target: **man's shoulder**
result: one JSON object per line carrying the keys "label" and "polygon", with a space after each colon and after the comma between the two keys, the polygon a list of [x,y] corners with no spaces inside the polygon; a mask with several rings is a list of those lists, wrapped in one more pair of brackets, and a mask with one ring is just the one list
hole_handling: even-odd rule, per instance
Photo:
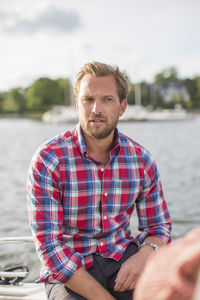
{"label": "man's shoulder", "polygon": [[48,140],[44,142],[41,146],[47,148],[51,148],[62,147],[63,143],[66,143],[70,141],[73,137],[73,130],[69,131],[67,131],[59,134]]}
{"label": "man's shoulder", "polygon": [[36,156],[39,154],[43,156],[48,156],[46,155],[55,156],[59,156],[59,154],[62,154],[64,149],[66,149],[68,144],[71,143],[72,143],[73,137],[73,130],[69,131],[67,131],[59,134],[42,143],[37,149],[35,153],[35,157]]}
{"label": "man's shoulder", "polygon": [[131,152],[136,152],[137,154],[148,153],[149,155],[149,151],[143,146],[133,139],[126,135],[120,132],[120,140],[123,147],[127,147],[127,149]]}

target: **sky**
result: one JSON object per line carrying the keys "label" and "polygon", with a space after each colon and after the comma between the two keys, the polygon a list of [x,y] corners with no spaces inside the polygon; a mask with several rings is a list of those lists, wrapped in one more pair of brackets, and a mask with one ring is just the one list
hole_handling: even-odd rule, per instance
{"label": "sky", "polygon": [[62,77],[74,80],[76,74],[84,63],[94,60],[118,66],[125,71],[133,83],[144,80],[151,82],[156,74],[171,66],[176,67],[180,78],[193,77],[200,74],[200,0],[194,0],[104,0],[0,0],[0,92],[17,87],[27,87],[40,77],[48,77],[54,79]]}

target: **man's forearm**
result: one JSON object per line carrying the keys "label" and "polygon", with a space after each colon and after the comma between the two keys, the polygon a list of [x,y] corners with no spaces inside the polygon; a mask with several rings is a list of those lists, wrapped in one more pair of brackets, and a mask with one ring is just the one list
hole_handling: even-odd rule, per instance
{"label": "man's forearm", "polygon": [[102,300],[114,300],[114,297],[98,282],[83,268],[81,268],[76,271],[75,272],[71,278],[69,279],[65,285],[72,290],[82,296],[89,300],[97,300],[95,299]]}

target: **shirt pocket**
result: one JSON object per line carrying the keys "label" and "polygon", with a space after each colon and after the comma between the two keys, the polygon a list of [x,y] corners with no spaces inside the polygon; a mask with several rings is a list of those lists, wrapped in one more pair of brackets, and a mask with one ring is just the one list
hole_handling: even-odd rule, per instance
{"label": "shirt pocket", "polygon": [[114,206],[113,213],[118,214],[123,213],[127,210],[134,207],[134,203],[138,196],[140,191],[140,180],[138,179],[134,179],[130,178],[132,179],[114,179],[113,182],[111,195],[112,193],[112,199]]}

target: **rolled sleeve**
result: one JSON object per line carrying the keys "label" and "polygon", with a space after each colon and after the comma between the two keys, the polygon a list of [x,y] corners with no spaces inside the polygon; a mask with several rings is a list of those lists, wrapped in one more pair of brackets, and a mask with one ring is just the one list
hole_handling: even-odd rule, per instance
{"label": "rolled sleeve", "polygon": [[63,225],[63,207],[61,203],[61,196],[59,184],[59,164],[56,156],[53,151],[42,149],[34,155],[28,174],[27,189],[28,211],[31,228],[37,252],[42,264],[42,269],[40,281],[48,283],[65,283],[73,274],[77,270],[85,263],[81,254],[72,251],[68,244],[68,240]]}
{"label": "rolled sleeve", "polygon": [[162,185],[155,161],[152,158],[149,153],[144,155],[145,159],[144,174],[144,183],[142,191],[139,196],[136,202],[136,207],[138,216],[139,224],[138,228],[141,232],[136,238],[139,244],[142,243],[147,236],[155,236],[160,238],[166,243],[170,243],[171,239],[171,221],[169,213],[165,199],[163,193]]}
{"label": "rolled sleeve", "polygon": [[49,269],[42,270],[40,280],[39,278],[38,282],[53,283],[65,283],[69,280],[76,270],[77,270],[83,266],[82,262],[83,258],[80,253],[74,253],[69,257],[65,264],[62,265],[62,269],[58,272],[57,270]]}

